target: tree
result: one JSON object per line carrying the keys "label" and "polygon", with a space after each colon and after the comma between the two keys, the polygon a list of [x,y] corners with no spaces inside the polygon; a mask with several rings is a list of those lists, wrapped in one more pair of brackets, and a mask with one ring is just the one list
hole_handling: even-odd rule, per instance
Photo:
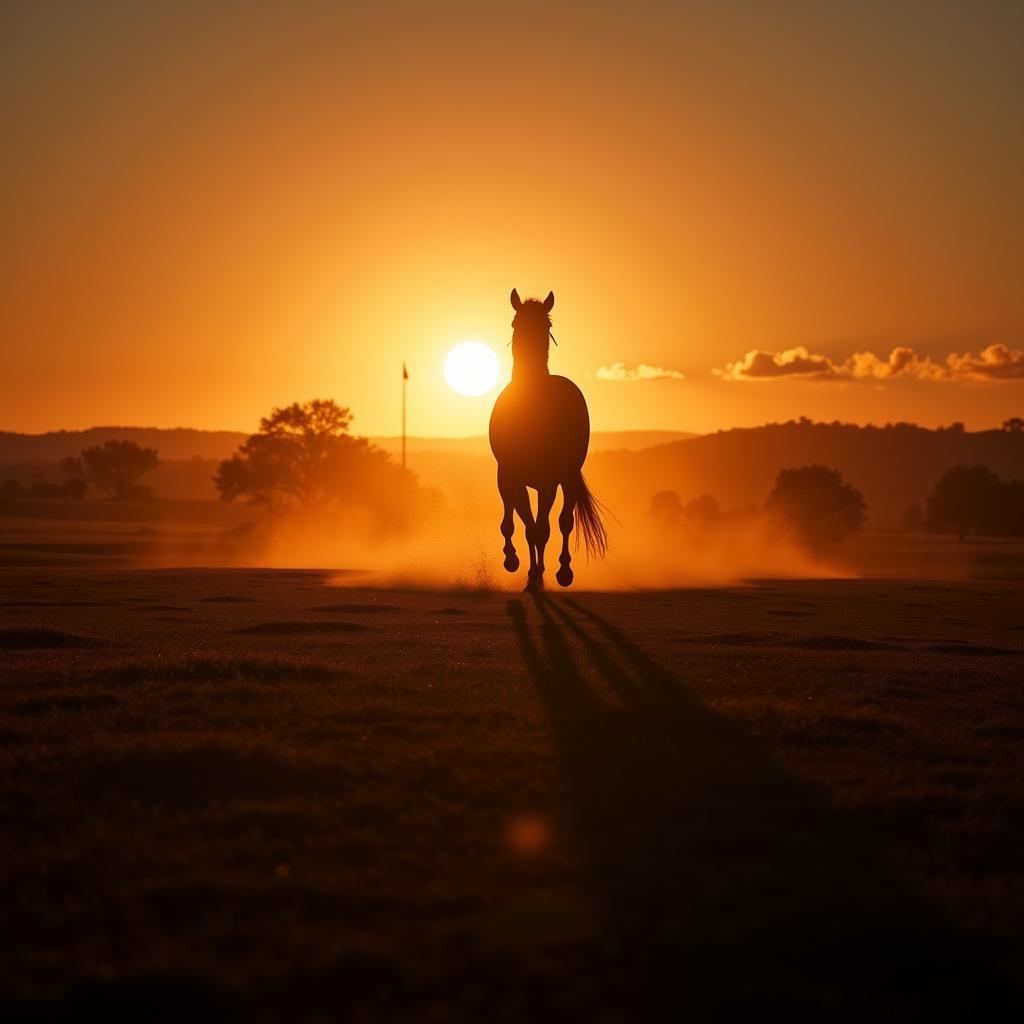
{"label": "tree", "polygon": [[683,505],[677,493],[671,490],[662,490],[652,496],[649,508],[649,515],[658,525],[664,527],[675,526],[680,522],[683,511]]}
{"label": "tree", "polygon": [[1011,417],[1004,421],[1001,428],[1004,432],[1017,433],[1024,432],[1024,418],[1020,417]]}
{"label": "tree", "polygon": [[950,469],[937,481],[927,502],[927,521],[929,529],[938,531],[954,529],[962,542],[968,532],[998,532],[998,523],[1001,517],[1001,491],[1004,486],[993,471],[982,465],[958,465]]}
{"label": "tree", "polygon": [[766,501],[766,511],[775,516],[800,540],[814,550],[825,550],[836,545],[850,532],[860,529],[864,522],[866,505],[860,492],[851,485],[844,482],[839,472],[821,465],[781,470]]}
{"label": "tree", "polygon": [[264,504],[271,512],[291,507],[308,510],[324,505],[329,489],[329,481],[339,462],[365,444],[351,437],[348,432],[352,418],[350,410],[328,400],[315,400],[273,409],[270,416],[261,419],[258,433],[249,437],[231,458],[221,463],[214,478],[222,499],[228,501],[244,496],[251,505]]}
{"label": "tree", "polygon": [[83,450],[81,454],[81,471],[85,480],[116,500],[124,500],[138,494],[136,486],[140,478],[160,464],[157,449],[143,448],[131,441],[111,440],[103,444]]}
{"label": "tree", "polygon": [[684,510],[684,515],[688,521],[697,523],[706,524],[717,522],[721,517],[721,509],[716,499],[711,494],[704,494],[687,503]]}
{"label": "tree", "polygon": [[370,509],[378,525],[394,525],[401,521],[409,499],[421,496],[410,473],[395,465],[385,451],[349,434],[352,413],[331,400],[315,400],[272,410],[271,415],[261,420],[259,431],[248,438],[231,458],[222,462],[213,478],[223,501],[245,498],[249,504],[265,506],[270,512],[298,511],[305,513],[356,506]]}

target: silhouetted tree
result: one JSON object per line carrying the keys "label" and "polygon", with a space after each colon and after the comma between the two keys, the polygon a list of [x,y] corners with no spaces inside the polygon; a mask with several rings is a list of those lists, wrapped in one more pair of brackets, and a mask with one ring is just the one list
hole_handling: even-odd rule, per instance
{"label": "silhouetted tree", "polygon": [[688,502],[684,509],[684,514],[687,520],[691,522],[706,524],[717,522],[721,517],[721,509],[717,500],[709,494],[704,494]]}
{"label": "silhouetted tree", "polygon": [[111,440],[102,445],[90,447],[81,452],[82,477],[115,500],[123,500],[138,494],[136,486],[140,478],[159,464],[158,451],[151,448],[143,448],[131,441]]}
{"label": "silhouetted tree", "polygon": [[1024,418],[1020,417],[1011,417],[1004,421],[1002,425],[1002,430],[1006,432],[1015,433],[1019,433],[1024,432]]}
{"label": "silhouetted tree", "polygon": [[655,493],[650,501],[649,516],[661,526],[674,526],[680,522],[683,512],[683,505],[677,493],[671,490],[665,490]]}
{"label": "silhouetted tree", "polygon": [[968,532],[999,532],[1000,509],[1003,485],[995,473],[984,465],[960,465],[951,468],[936,482],[927,504],[927,522],[929,529],[939,531],[953,529],[961,542]]}
{"label": "silhouetted tree", "polygon": [[351,411],[330,400],[314,400],[272,410],[271,416],[261,419],[258,433],[249,437],[231,458],[221,463],[214,478],[222,499],[229,501],[242,496],[251,504],[263,504],[271,510],[294,507],[310,510],[324,505],[337,477],[338,463],[369,446],[350,436]]}
{"label": "silhouetted tree", "polygon": [[270,512],[293,511],[311,512],[348,506],[362,506],[371,510],[378,525],[394,525],[400,522],[410,500],[423,497],[411,474],[394,464],[386,452],[348,433],[352,417],[350,410],[330,400],[315,400],[274,409],[269,417],[262,418],[259,431],[247,439],[230,459],[221,462],[214,479],[222,500],[246,499],[250,505],[264,505]]}
{"label": "silhouetted tree", "polygon": [[909,533],[919,533],[923,532],[925,525],[925,516],[920,504],[917,502],[910,502],[907,507],[904,514],[903,521],[904,530]]}
{"label": "silhouetted tree", "polygon": [[851,485],[844,482],[839,471],[820,465],[812,465],[801,468],[785,469],[779,473],[772,491],[766,501],[766,510],[781,519],[795,536],[814,550],[825,550],[837,544],[850,532],[858,529],[863,525],[866,506],[861,493]]}

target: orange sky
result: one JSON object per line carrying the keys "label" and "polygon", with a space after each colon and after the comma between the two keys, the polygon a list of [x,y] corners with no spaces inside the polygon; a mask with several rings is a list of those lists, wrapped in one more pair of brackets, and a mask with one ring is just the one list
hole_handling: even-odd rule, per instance
{"label": "orange sky", "polygon": [[[444,353],[459,340],[480,339],[500,350],[507,375],[511,286],[525,296],[555,290],[553,370],[575,377],[588,395],[595,427],[706,430],[794,417],[992,426],[1024,409],[1024,131],[1024,4],[909,2],[895,3],[420,4],[204,3],[4,4],[0,19],[5,158],[1,166],[4,240],[0,304],[0,429],[37,431],[108,423],[250,429],[272,406],[319,396],[351,405],[359,433],[397,433],[401,360],[410,367],[410,432],[423,434],[483,433],[493,396],[469,400],[447,390],[441,369]],[[620,364],[681,372],[686,379],[600,380],[597,370]],[[897,346],[914,354],[888,361]]]}

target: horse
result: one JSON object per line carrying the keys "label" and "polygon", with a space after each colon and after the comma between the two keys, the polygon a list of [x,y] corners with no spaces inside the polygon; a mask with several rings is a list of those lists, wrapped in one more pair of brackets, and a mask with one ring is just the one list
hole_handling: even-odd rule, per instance
{"label": "horse", "polygon": [[[497,486],[504,506],[500,530],[504,540],[504,569],[513,573],[521,566],[513,541],[515,511],[524,524],[530,559],[526,590],[538,590],[544,587],[544,554],[551,532],[549,518],[559,486],[562,490],[563,504],[557,521],[563,537],[556,580],[561,587],[569,587],[574,579],[568,540],[575,525],[577,547],[582,536],[588,556],[603,556],[609,543],[601,512],[602,507],[586,485],[581,471],[589,448],[590,427],[587,403],[578,386],[566,377],[552,374],[548,370],[549,340],[553,340],[550,314],[554,304],[553,291],[542,301],[535,299],[522,300],[514,288],[510,297],[514,310],[512,346],[513,366],[511,380],[495,401],[489,424],[490,447],[497,463]],[[533,516],[527,487],[537,491],[537,517]]]}

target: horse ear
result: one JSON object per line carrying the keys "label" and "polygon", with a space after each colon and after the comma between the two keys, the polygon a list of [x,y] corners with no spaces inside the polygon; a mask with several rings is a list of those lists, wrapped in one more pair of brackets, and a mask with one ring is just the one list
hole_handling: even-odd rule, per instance
{"label": "horse ear", "polygon": [[516,311],[519,311],[522,303],[518,293],[517,289],[513,288],[510,297],[511,304]]}
{"label": "horse ear", "polygon": [[549,291],[548,295],[544,301],[543,306],[545,312],[548,313],[552,310],[555,300],[553,291]]}

